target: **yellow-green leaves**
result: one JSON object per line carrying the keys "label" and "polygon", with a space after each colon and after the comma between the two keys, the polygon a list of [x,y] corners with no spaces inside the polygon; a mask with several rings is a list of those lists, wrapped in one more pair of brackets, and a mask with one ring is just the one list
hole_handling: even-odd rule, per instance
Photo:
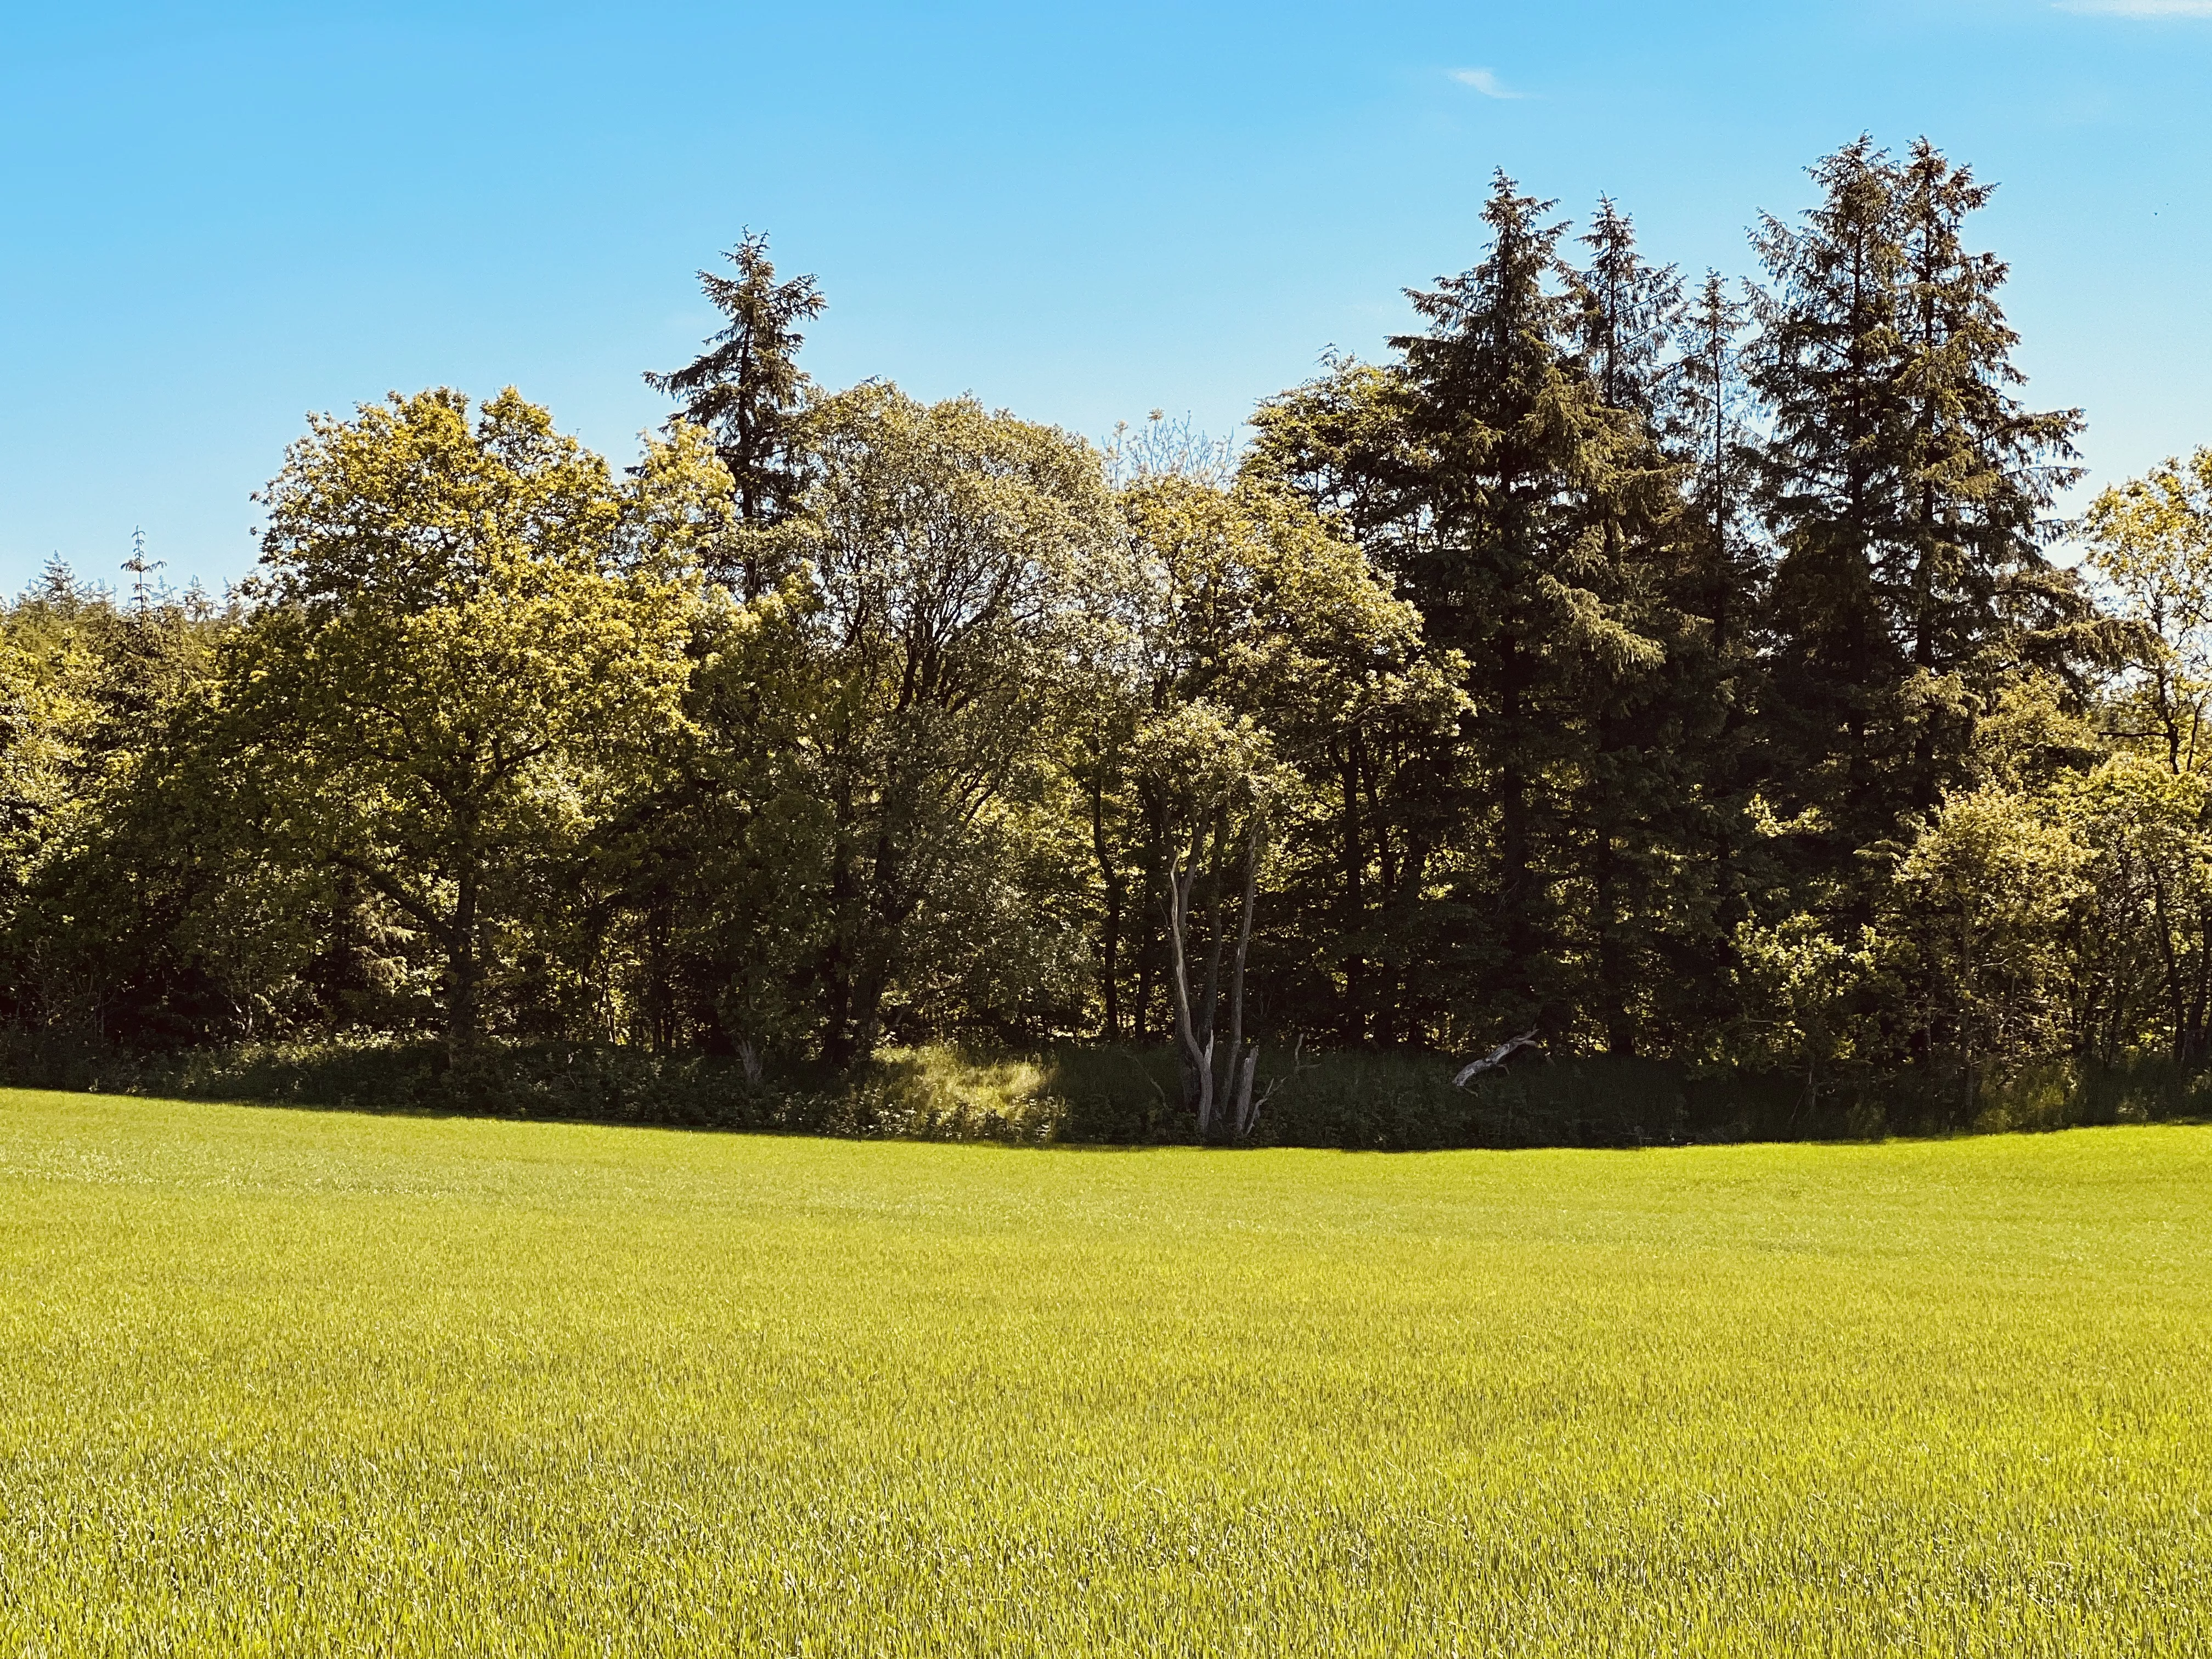
{"label": "yellow-green leaves", "polygon": [[[996,851],[1012,787],[1076,717],[1084,686],[1124,648],[1130,625],[1123,540],[1097,453],[1078,438],[959,399],[927,406],[876,383],[819,401],[807,418],[812,482],[802,518],[809,590],[796,616],[817,689],[805,726],[807,773],[834,823],[825,1045],[833,1054],[866,1050],[874,1040],[881,999],[921,947],[931,917],[962,909],[981,890],[1005,886],[1012,860]],[[947,940],[955,956],[990,951],[994,939]]]}
{"label": "yellow-green leaves", "polygon": [[2115,612],[2137,629],[2133,672],[2114,708],[2122,736],[2160,750],[2172,770],[2192,769],[2203,763],[2206,697],[2212,690],[2212,449],[2199,448],[2185,465],[2171,458],[2146,477],[2101,492],[2079,526],[2089,547],[2088,562],[2117,603]]}
{"label": "yellow-green leaves", "polygon": [[2059,1050],[2071,1032],[2067,1015],[2075,990],[2071,946],[2091,892],[2095,853],[2050,799],[1991,787],[1951,796],[1924,829],[1897,872],[1907,930],[1920,949],[1936,1004],[1934,1024],[1971,1064],[1991,1056],[2033,1055]]}
{"label": "yellow-green leaves", "polygon": [[1264,721],[1288,747],[1310,749],[1341,724],[1414,702],[1431,722],[1451,718],[1463,702],[1420,655],[1420,618],[1354,544],[1338,535],[1289,493],[1251,481],[1224,489],[1179,476],[1144,478],[1123,492],[1121,502],[1147,592],[1146,637],[1154,675],[1182,697],[1202,697]]}
{"label": "yellow-green leaves", "polygon": [[259,783],[281,806],[282,854],[351,870],[438,938],[448,955],[459,1041],[480,929],[517,903],[526,871],[558,862],[616,800],[653,744],[678,720],[697,595],[685,579],[701,544],[726,529],[714,497],[727,478],[698,438],[680,428],[628,485],[510,388],[474,412],[461,395],[443,389],[362,409],[350,422],[318,416],[264,495],[269,513],[258,608],[231,661],[228,714]]}

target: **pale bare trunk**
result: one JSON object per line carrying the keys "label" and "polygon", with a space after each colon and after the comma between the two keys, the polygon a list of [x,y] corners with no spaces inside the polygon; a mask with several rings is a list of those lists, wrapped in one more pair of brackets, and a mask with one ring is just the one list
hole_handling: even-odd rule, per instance
{"label": "pale bare trunk", "polygon": [[1248,1130],[1253,1077],[1257,1056],[1256,1048],[1248,1055],[1244,1044],[1244,1007],[1247,964],[1254,923],[1261,826],[1256,818],[1248,831],[1239,932],[1231,973],[1227,1074],[1224,1082],[1231,1092],[1232,1124],[1240,1139]]}
{"label": "pale bare trunk", "polygon": [[1186,1103],[1196,1107],[1200,1139],[1204,1139],[1211,1130],[1213,1103],[1213,1042],[1210,1030],[1201,1042],[1194,1028],[1184,938],[1199,844],[1195,831],[1188,860],[1180,852],[1172,855],[1169,875],[1169,964],[1175,1029],[1185,1082]]}
{"label": "pale bare trunk", "polygon": [[1232,1054],[1232,1069],[1235,1073],[1231,1115],[1237,1138],[1240,1140],[1249,1138],[1257,1115],[1253,1098],[1254,1084],[1259,1054],[1259,1047],[1255,1044],[1243,1055],[1240,1062]]}

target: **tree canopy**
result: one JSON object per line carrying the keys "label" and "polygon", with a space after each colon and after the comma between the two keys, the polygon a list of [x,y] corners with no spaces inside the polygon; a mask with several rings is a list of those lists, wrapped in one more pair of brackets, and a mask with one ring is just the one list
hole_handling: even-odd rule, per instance
{"label": "tree canopy", "polygon": [[1914,1075],[1966,1098],[1993,1072],[2065,1058],[2212,1060],[2212,451],[2105,492],[2069,526],[2055,506],[2078,473],[2079,411],[2032,407],[2002,301],[2007,269],[1973,234],[1990,188],[1923,140],[1895,155],[1862,137],[1815,164],[1816,205],[1753,228],[1752,283],[1651,264],[1622,205],[1602,198],[1583,227],[1500,173],[1468,268],[1408,291],[1415,322],[1374,362],[1331,350],[1312,379],[1261,403],[1240,447],[1155,417],[1103,446],[964,398],[924,404],[884,380],[827,390],[799,362],[825,297],[749,234],[702,285],[726,322],[690,365],[647,378],[677,410],[620,473],[511,389],[480,404],[441,388],[313,419],[266,491],[260,573],[223,599],[168,592],[140,544],[115,595],[53,566],[0,619],[0,909],[9,1030],[27,1038],[167,1051],[284,1035],[348,1041],[435,1033],[457,1058],[541,1039],[842,1066],[916,1036],[1172,1047],[1191,1133],[1243,1134],[1266,1092],[1257,1045],[1594,1056],[1777,1076],[1813,1097],[1855,1079]]}

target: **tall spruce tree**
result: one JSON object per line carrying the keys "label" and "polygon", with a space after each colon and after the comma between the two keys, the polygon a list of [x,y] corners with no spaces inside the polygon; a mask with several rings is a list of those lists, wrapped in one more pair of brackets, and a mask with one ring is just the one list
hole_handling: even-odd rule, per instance
{"label": "tall spruce tree", "polygon": [[1601,197],[1589,230],[1577,240],[1589,250],[1586,263],[1574,276],[1579,313],[1577,332],[1601,399],[1607,407],[1633,411],[1656,420],[1667,380],[1665,361],[1683,304],[1680,274],[1674,266],[1654,266],[1642,258],[1632,221],[1608,198]]}
{"label": "tall spruce tree", "polygon": [[1903,671],[1883,597],[1897,588],[1897,537],[1911,412],[1901,395],[1898,305],[1904,269],[1888,159],[1864,136],[1810,169],[1823,197],[1798,228],[1766,216],[1753,242],[1775,286],[1753,295],[1759,327],[1752,383],[1766,406],[1770,438],[1760,456],[1760,506],[1780,547],[1769,620],[1776,635],[1773,694],[1762,724],[1778,793],[1791,805],[1817,809],[1823,867],[1846,869],[1856,848],[1893,833],[1905,803],[1887,784],[1894,768]]}
{"label": "tall spruce tree", "polygon": [[1688,607],[1709,623],[1711,647],[1717,656],[1740,661],[1753,635],[1750,605],[1763,562],[1752,512],[1755,455],[1741,344],[1748,318],[1746,304],[1732,296],[1718,271],[1709,270],[1680,319],[1665,428],[1669,446],[1687,467],[1686,544],[1691,550],[1689,569],[1699,597]]}
{"label": "tall spruce tree", "polygon": [[1819,871],[1837,879],[1847,909],[1864,914],[1873,872],[1857,849],[1894,843],[1906,823],[1963,775],[1978,712],[2006,669],[2080,614],[2070,582],[2042,556],[2043,515],[2069,470],[2079,411],[2027,413],[2010,392],[2022,378],[2009,359],[2016,340],[1996,301],[2004,264],[1963,247],[1961,223],[1990,193],[1923,140],[1901,165],[1863,136],[1811,168],[1823,198],[1796,227],[1768,216],[1753,240],[1774,286],[1754,298],[1759,328],[1752,381],[1770,410],[1771,434],[1761,461],[1760,504],[1780,550],[1770,610],[1775,673],[1765,724],[1772,793],[1814,815]]}
{"label": "tall spruce tree", "polygon": [[1667,353],[1681,301],[1679,272],[1643,259],[1632,222],[1609,198],[1602,198],[1582,242],[1589,256],[1571,278],[1579,302],[1576,339],[1598,402],[1617,418],[1616,449],[1589,500],[1602,540],[1601,580],[1620,620],[1665,647],[1664,660],[1591,656],[1580,678],[1587,738],[1572,824],[1588,893],[1584,930],[1590,967],[1584,1003],[1611,1054],[1631,1055],[1638,1048],[1638,989],[1668,983],[1658,958],[1686,910],[1676,886],[1690,802],[1691,746],[1680,742],[1687,687],[1666,668],[1680,660],[1686,620],[1671,590],[1679,501],[1676,465],[1660,448],[1656,424],[1668,390]]}
{"label": "tall spruce tree", "polygon": [[1711,970],[1733,965],[1733,931],[1749,915],[1747,856],[1754,842],[1743,820],[1752,784],[1749,760],[1764,659],[1756,620],[1763,596],[1766,547],[1751,514],[1755,447],[1741,347],[1748,313],[1717,271],[1709,270],[1680,319],[1664,422],[1668,445],[1687,470],[1676,602],[1697,623],[1674,665],[1696,715],[1688,726],[1698,757],[1697,787],[1705,819],[1703,862],[1710,871],[1707,958],[1683,976],[1708,997],[1722,989]]}
{"label": "tall spruce tree", "polygon": [[808,380],[796,362],[804,338],[797,325],[820,315],[827,303],[811,274],[778,283],[764,234],[749,232],[725,257],[737,270],[734,277],[705,270],[698,273],[702,293],[728,320],[727,326],[709,338],[708,350],[683,369],[643,376],[652,388],[684,402],[678,417],[707,429],[731,477],[740,526],[734,568],[711,573],[739,584],[747,600],[757,598],[780,576],[771,532],[788,516],[805,482],[796,427]]}
{"label": "tall spruce tree", "polygon": [[1480,842],[1472,913],[1493,918],[1486,938],[1468,939],[1466,1013],[1476,1032],[1529,1026],[1564,1036],[1574,1024],[1574,988],[1562,937],[1572,769],[1587,760],[1587,677],[1654,667],[1664,653],[1629,621],[1620,563],[1608,550],[1607,519],[1632,501],[1647,457],[1642,422],[1631,412],[1608,408],[1573,349],[1579,304],[1557,247],[1566,227],[1546,219],[1553,204],[1523,194],[1500,172],[1483,215],[1493,237],[1489,256],[1472,270],[1410,295],[1429,331],[1393,340],[1403,357],[1406,416],[1425,460],[1410,483],[1432,529],[1401,577],[1437,643],[1464,652],[1474,713],[1455,783],[1458,804]]}
{"label": "tall spruce tree", "polygon": [[644,380],[683,404],[672,420],[703,428],[729,477],[728,515],[698,540],[702,571],[745,601],[743,617],[708,612],[693,652],[707,665],[693,678],[685,728],[671,738],[659,788],[633,799],[620,832],[623,856],[602,861],[616,872],[611,903],[635,929],[644,1034],[659,1048],[689,1030],[703,1030],[710,1045],[754,1055],[761,1043],[784,1036],[779,975],[747,971],[763,960],[787,960],[787,896],[808,888],[804,857],[780,872],[763,872],[753,843],[781,835],[777,781],[785,761],[780,698],[732,691],[733,664],[779,665],[763,684],[781,681],[793,614],[782,591],[800,566],[805,531],[797,509],[810,478],[803,421],[810,381],[798,365],[802,324],[821,314],[827,304],[811,275],[779,282],[765,234],[749,232],[725,257],[735,273],[698,272],[702,291],[727,322],[689,366]]}
{"label": "tall spruce tree", "polygon": [[2008,269],[1992,254],[1964,247],[1962,222],[1994,193],[1921,137],[1897,173],[1910,305],[1904,343],[1904,386],[1913,404],[1912,446],[1905,481],[1912,581],[1910,626],[1915,748],[1907,781],[1912,808],[1926,812],[1960,776],[1977,715],[2001,677],[2042,645],[2062,644],[2087,610],[2073,577],[2051,567],[2040,550],[2056,526],[2046,518],[2056,490],[2080,477],[2072,441],[2084,424],[2080,410],[2030,412],[2011,393],[2026,379],[2010,361],[2019,335],[2008,326],[1996,297]]}

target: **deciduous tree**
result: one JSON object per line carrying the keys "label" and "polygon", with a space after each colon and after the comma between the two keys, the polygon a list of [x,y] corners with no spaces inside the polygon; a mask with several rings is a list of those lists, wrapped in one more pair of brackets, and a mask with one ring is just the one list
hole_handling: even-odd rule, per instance
{"label": "deciduous tree", "polygon": [[574,845],[610,815],[649,744],[678,718],[696,599],[673,550],[632,541],[631,526],[668,516],[655,492],[726,490],[726,474],[690,435],[673,440],[696,464],[656,470],[629,488],[512,389],[473,410],[461,394],[442,389],[362,407],[352,421],[317,416],[262,498],[269,515],[252,618],[237,640],[222,689],[225,711],[251,786],[262,794],[273,852],[351,872],[434,939],[444,957],[447,1040],[458,1058],[477,1044],[486,927],[517,913],[530,872]]}

